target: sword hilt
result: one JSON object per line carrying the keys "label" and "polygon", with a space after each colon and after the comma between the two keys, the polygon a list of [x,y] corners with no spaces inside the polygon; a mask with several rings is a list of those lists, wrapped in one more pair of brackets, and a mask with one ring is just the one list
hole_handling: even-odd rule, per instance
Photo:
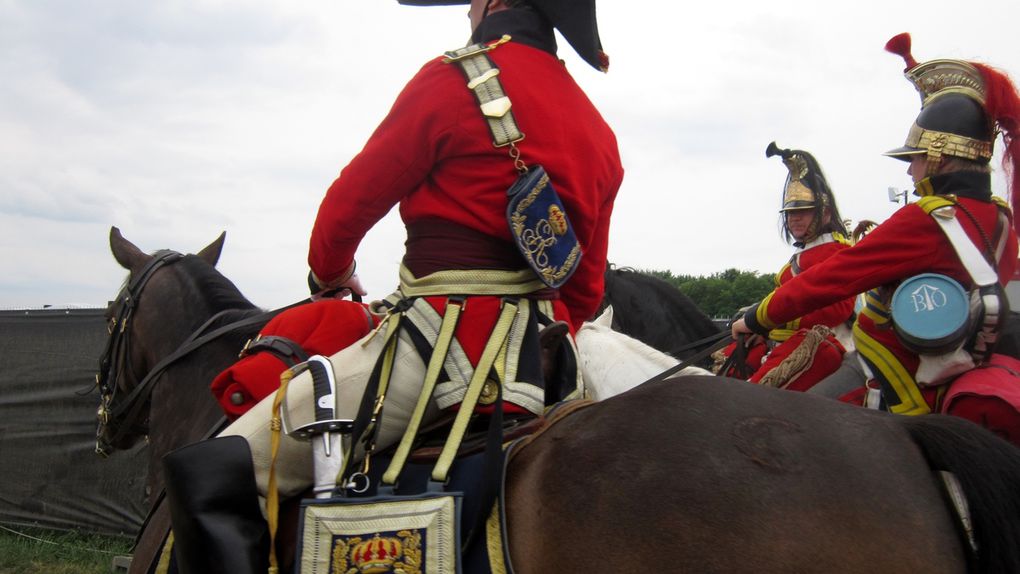
{"label": "sword hilt", "polygon": [[330,433],[337,432],[343,434],[350,433],[353,429],[353,420],[336,418],[335,413],[335,397],[336,385],[332,366],[328,359],[320,355],[314,355],[307,360],[305,364],[312,377],[315,406],[314,404],[315,421],[290,430],[288,434],[300,439],[308,440],[317,435],[323,435],[324,445],[328,456],[330,449]]}

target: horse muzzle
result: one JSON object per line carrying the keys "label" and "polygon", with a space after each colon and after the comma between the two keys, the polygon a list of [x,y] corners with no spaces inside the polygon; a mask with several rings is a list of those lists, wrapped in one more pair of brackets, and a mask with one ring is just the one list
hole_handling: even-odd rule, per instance
{"label": "horse muzzle", "polygon": [[138,440],[138,438],[147,434],[147,424],[134,427],[124,428],[125,421],[113,417],[107,400],[103,400],[97,410],[97,422],[95,453],[105,458],[117,450],[125,450],[132,447]]}

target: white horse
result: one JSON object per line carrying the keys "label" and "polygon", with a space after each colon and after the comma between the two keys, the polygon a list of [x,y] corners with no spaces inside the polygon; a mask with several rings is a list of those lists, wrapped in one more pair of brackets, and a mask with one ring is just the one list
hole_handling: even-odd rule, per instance
{"label": "white horse", "polygon": [[[582,325],[575,337],[586,394],[589,399],[603,400],[633,388],[679,363],[677,359],[653,348],[636,339],[611,329],[613,308],[609,306],[599,317]],[[703,375],[713,375],[710,371],[697,367],[687,367],[672,376]]]}

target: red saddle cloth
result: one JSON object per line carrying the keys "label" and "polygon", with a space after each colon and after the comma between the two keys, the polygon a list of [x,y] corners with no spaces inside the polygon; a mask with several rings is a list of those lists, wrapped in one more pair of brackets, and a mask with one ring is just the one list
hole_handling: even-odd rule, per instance
{"label": "red saddle cloth", "polygon": [[[834,336],[829,336],[816,348],[809,367],[796,375],[793,380],[780,387],[793,391],[806,391],[840,367],[845,350]],[[746,380],[758,384],[764,376],[775,368],[804,342],[809,329],[800,329],[788,339],[767,353],[768,349],[765,343],[757,343],[746,350],[746,363],[752,374]],[[735,351],[737,342],[732,342],[722,351],[728,358]],[[737,377],[736,368],[732,368],[725,373],[720,373],[721,376]]]}
{"label": "red saddle cloth", "polygon": [[942,401],[941,412],[970,420],[987,428],[1001,437],[1020,447],[1020,360],[1006,355],[994,354],[989,364],[964,373],[952,382]]}
{"label": "red saddle cloth", "polygon": [[[268,322],[260,332],[259,336],[275,336],[284,337],[298,344],[308,356],[317,355],[329,356],[354,343],[369,333],[376,324],[375,318],[368,310],[366,305],[345,300],[325,299],[316,302],[295,307],[281,313]],[[264,398],[276,391],[280,384],[280,375],[289,366],[271,353],[263,351],[246,356],[220,373],[211,384],[211,390],[229,419],[234,420],[242,415]]]}
{"label": "red saddle cloth", "polygon": [[[1020,447],[1020,360],[1006,355],[993,354],[989,365],[973,369],[958,377],[950,383],[942,400],[939,412],[967,419],[989,429],[1002,438]],[[842,396],[839,400],[862,407],[868,387],[861,387]]]}
{"label": "red saddle cloth", "polygon": [[[830,335],[818,345],[808,368],[802,371],[782,387],[788,390],[804,392],[837,370],[841,364],[845,350],[835,337]],[[805,329],[800,329],[788,339],[774,349],[763,361],[760,368],[747,380],[754,383],[759,383],[763,377],[773,369],[777,367],[803,343],[809,330]]]}

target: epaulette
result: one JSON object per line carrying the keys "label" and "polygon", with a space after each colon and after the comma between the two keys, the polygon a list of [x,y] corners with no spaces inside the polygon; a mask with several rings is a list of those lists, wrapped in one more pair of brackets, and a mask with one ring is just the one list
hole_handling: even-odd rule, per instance
{"label": "epaulette", "polygon": [[850,245],[852,244],[849,238],[847,238],[845,234],[837,232],[833,232],[832,234],[834,242],[844,245]]}
{"label": "epaulette", "polygon": [[993,195],[991,199],[993,203],[997,205],[1001,209],[1006,211],[1006,213],[1011,215],[1012,213],[1011,207],[1009,205],[1003,198]]}
{"label": "epaulette", "polygon": [[520,132],[511,110],[511,101],[504,91],[498,77],[500,70],[492,61],[488,53],[499,46],[512,40],[509,35],[504,35],[501,39],[489,44],[475,44],[444,53],[443,63],[458,63],[467,81],[467,86],[474,94],[491,133],[494,147],[502,147],[524,139],[524,134]]}
{"label": "epaulette", "polygon": [[930,215],[932,212],[938,209],[949,206],[955,206],[955,202],[945,196],[935,195],[928,195],[920,198],[916,203],[925,213]]}

